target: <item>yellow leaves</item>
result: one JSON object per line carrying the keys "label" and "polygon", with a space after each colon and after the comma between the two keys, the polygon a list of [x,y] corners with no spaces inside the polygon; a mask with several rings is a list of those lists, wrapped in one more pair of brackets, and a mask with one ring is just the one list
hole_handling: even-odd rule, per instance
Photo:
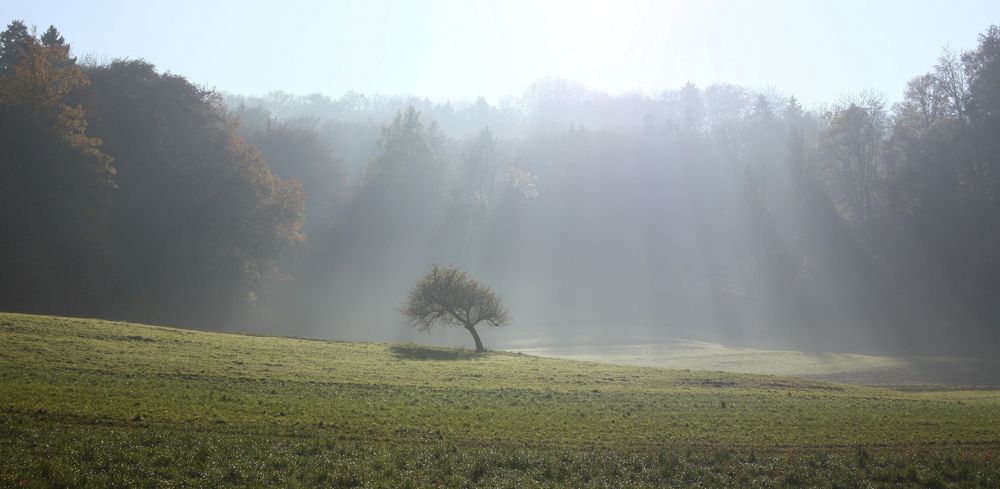
{"label": "yellow leaves", "polygon": [[87,85],[89,81],[69,55],[68,47],[63,45],[46,46],[31,36],[27,41],[26,49],[10,74],[0,77],[0,107],[24,111],[25,115],[35,118],[41,123],[50,125],[52,133],[67,147],[76,149],[95,162],[102,177],[110,181],[115,173],[110,156],[100,151],[101,139],[86,136],[87,124],[83,107],[66,105],[65,98],[73,89]]}
{"label": "yellow leaves", "polygon": [[35,39],[30,39],[24,54],[15,67],[12,74],[0,79],[0,105],[11,107],[52,106],[61,105],[62,98],[72,90],[88,83],[87,78],[69,57],[67,49],[61,46],[44,46]]}

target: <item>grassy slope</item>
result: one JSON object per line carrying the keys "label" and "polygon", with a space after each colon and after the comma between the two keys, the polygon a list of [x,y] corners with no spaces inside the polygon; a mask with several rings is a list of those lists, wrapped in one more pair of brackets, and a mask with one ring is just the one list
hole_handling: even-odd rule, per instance
{"label": "grassy slope", "polygon": [[410,484],[541,486],[738,484],[743,485],[850,485],[864,479],[885,484],[1000,484],[1000,394],[994,391],[910,393],[782,377],[629,367],[497,353],[482,356],[462,351],[402,345],[362,344],[210,333],[97,321],[0,313],[0,486],[41,485],[274,485],[395,486]]}

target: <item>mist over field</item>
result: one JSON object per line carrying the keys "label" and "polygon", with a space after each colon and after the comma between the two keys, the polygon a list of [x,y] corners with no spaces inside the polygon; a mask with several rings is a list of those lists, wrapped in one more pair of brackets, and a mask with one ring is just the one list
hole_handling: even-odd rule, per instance
{"label": "mist over field", "polygon": [[216,0],[48,2],[0,0],[0,325],[0,488],[212,487],[533,488],[679,487],[1000,488],[1000,26],[1000,1],[915,1],[443,0]]}
{"label": "mist over field", "polygon": [[[809,10],[775,3],[752,9],[740,6],[629,2],[620,7],[550,3],[532,11],[525,5],[431,3],[422,10],[413,5],[378,4],[367,10],[348,2],[323,30],[324,5],[285,46],[329,43],[332,57],[308,63],[225,23],[216,56],[230,71],[202,63],[206,53],[163,48],[148,38],[128,45],[71,17],[92,15],[74,9],[47,12],[67,24],[45,29],[44,8],[17,6],[30,20],[10,22],[2,38],[3,127],[2,230],[0,309],[129,320],[198,328],[350,340],[467,344],[462,329],[418,333],[400,313],[412,285],[435,264],[456,266],[496,292],[513,315],[511,325],[483,332],[496,348],[654,343],[682,339],[745,347],[903,354],[992,354],[1000,342],[999,149],[997,139],[998,30],[980,15],[972,28],[958,13],[931,36],[869,29],[848,14],[859,5]],[[795,27],[782,37],[775,30],[817,15],[841,18],[858,33],[839,47],[816,44]],[[413,14],[430,27],[421,33],[392,19],[381,39],[345,51],[344,41],[372,41],[356,27],[391,12]],[[292,15],[251,4],[241,11],[215,6],[250,29],[266,17]],[[921,5],[898,13],[911,26],[932,26],[933,9]],[[243,57],[252,52],[275,63],[266,76]],[[886,40],[895,34],[913,38],[909,52]],[[969,3],[964,13],[989,13],[986,4]],[[740,15],[759,23],[755,30],[737,26]],[[149,5],[144,15],[175,16]],[[441,20],[445,10],[466,23]],[[489,66],[490,81],[475,74]],[[661,31],[648,19],[665,19]]]}

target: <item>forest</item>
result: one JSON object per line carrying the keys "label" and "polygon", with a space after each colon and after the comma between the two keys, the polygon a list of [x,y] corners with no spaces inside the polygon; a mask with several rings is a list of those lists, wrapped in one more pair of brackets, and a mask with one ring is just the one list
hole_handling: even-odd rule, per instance
{"label": "forest", "polygon": [[893,95],[861,91],[810,109],[777,88],[689,84],[657,93],[608,94],[559,78],[540,79],[520,95],[498,101],[434,101],[418,97],[348,93],[337,97],[276,92],[261,96],[216,92],[139,59],[79,59],[55,26],[41,32],[14,19],[0,38],[0,310],[353,340],[388,340],[402,336],[399,309],[414,281],[436,263],[460,265],[502,294],[515,319],[508,336],[571,343],[579,338],[682,337],[757,346],[931,354],[996,352],[1000,339],[1000,27],[989,25],[969,52],[946,52]]}

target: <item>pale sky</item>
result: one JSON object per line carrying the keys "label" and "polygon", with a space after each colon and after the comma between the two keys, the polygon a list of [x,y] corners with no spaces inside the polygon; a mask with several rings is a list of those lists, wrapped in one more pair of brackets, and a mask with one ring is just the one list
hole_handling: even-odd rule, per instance
{"label": "pale sky", "polygon": [[481,94],[494,102],[507,95],[518,95],[531,83],[543,77],[566,78],[609,93],[636,91],[655,93],[691,82],[703,87],[720,81],[756,88],[773,87],[811,104],[835,101],[842,94],[867,89],[879,90],[891,100],[899,98],[907,80],[930,69],[946,46],[958,52],[975,46],[978,34],[1000,19],[1000,1],[766,1],[519,1],[430,0],[362,1],[183,1],[92,0],[88,1],[0,0],[4,23],[20,18],[42,30],[53,23],[72,44],[77,56],[141,58],[199,84],[224,91],[255,96],[276,89],[297,94],[322,93],[336,97],[349,90],[367,94],[409,94],[440,100],[470,100]]}

